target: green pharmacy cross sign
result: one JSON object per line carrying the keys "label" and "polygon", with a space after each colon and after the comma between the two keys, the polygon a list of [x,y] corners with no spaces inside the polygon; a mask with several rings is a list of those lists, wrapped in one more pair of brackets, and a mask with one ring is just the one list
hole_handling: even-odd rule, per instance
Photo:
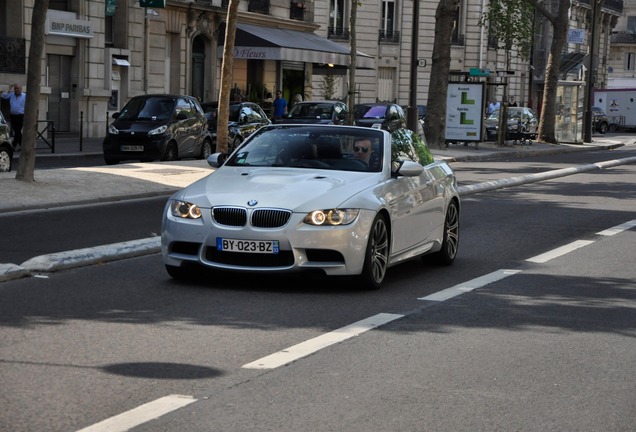
{"label": "green pharmacy cross sign", "polygon": [[165,8],[166,2],[166,0],[139,0],[140,6],[142,7],[161,8]]}

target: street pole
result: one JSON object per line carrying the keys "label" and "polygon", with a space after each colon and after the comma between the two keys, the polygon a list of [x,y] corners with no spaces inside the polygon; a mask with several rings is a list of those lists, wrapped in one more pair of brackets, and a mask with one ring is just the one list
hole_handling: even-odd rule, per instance
{"label": "street pole", "polygon": [[591,0],[591,31],[588,50],[589,52],[589,62],[587,72],[586,85],[587,83],[585,99],[586,101],[585,105],[586,109],[584,120],[584,137],[583,141],[586,143],[592,143],[593,112],[592,108],[594,103],[593,99],[595,60],[596,33],[598,10],[601,0]]}
{"label": "street pole", "polygon": [[407,128],[417,133],[418,112],[417,105],[417,79],[418,57],[419,22],[419,0],[413,0],[412,38],[411,51],[410,85],[409,106],[407,114]]}

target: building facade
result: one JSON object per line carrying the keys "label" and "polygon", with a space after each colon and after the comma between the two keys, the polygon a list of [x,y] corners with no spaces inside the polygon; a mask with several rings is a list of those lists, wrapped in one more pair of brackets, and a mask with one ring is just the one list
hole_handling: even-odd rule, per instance
{"label": "building facade", "polygon": [[[98,137],[105,134],[110,115],[121,108],[131,96],[148,93],[173,93],[194,95],[202,101],[212,101],[218,98],[228,0],[50,0],[47,18],[39,116],[40,121],[53,122],[58,132],[81,133],[85,136]],[[232,97],[249,99],[266,105],[275,90],[281,89],[289,101],[298,93],[305,99],[346,98],[348,91],[349,50],[352,32],[350,26],[351,0],[240,0],[236,34]],[[436,1],[420,1],[417,20],[413,20],[414,0],[379,0],[358,6],[355,30],[356,52],[356,102],[391,101],[406,105],[415,90],[418,103],[426,105],[434,36]],[[487,0],[460,0],[453,29],[451,71],[460,74],[474,68],[491,71],[488,77],[479,78],[486,83],[487,97],[502,100],[505,94],[515,96],[520,105],[538,106],[550,38],[549,26],[539,26],[532,58],[523,60],[513,49],[508,56],[489,42],[487,30],[477,24],[488,5]],[[15,82],[25,85],[33,0],[0,0],[0,88]],[[619,12],[604,9],[600,56],[603,66],[609,50],[609,37]],[[586,28],[590,0],[573,1],[571,28]],[[582,54],[568,57],[574,67],[564,66],[564,80],[584,81]],[[417,61],[417,89],[410,88],[413,25],[418,25]],[[587,53],[586,41],[568,44],[566,53]],[[607,80],[607,68],[599,68],[598,80]]]}

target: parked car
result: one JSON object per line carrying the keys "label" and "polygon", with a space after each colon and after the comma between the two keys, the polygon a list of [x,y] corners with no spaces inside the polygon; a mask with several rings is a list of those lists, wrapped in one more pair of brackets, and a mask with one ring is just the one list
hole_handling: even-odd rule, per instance
{"label": "parked car", "polygon": [[340,125],[345,124],[348,112],[346,104],[340,101],[307,101],[303,102],[297,102],[292,108],[287,115],[277,122],[291,124],[299,123],[314,124],[336,124]]}
{"label": "parked car", "polygon": [[[258,104],[251,102],[231,102],[229,107],[228,132],[228,149],[232,150],[239,146],[244,140],[261,127],[267,125],[271,124],[271,122],[263,110]],[[208,121],[208,127],[216,146],[217,128],[218,102],[209,102],[201,104]]]}
{"label": "parked car", "polygon": [[10,136],[10,131],[9,126],[1,112],[0,113],[0,172],[7,172],[11,171],[12,167],[12,161],[14,150],[13,142]]}
{"label": "parked car", "polygon": [[196,99],[190,96],[156,94],[133,97],[121,111],[113,114],[114,121],[109,127],[103,143],[104,158],[107,165],[115,164],[125,160],[153,161],[154,160],[171,161],[186,157],[206,158],[212,153],[212,140],[208,131],[206,118],[200,105]]}
{"label": "parked car", "polygon": [[354,109],[354,122],[356,126],[372,127],[382,129],[391,132],[406,126],[406,117],[404,111],[400,105],[389,103],[367,103],[356,105]]}
{"label": "parked car", "polygon": [[[523,142],[536,139],[538,124],[538,120],[533,110],[527,107],[507,107],[507,127],[505,140],[519,141]],[[487,140],[493,141],[497,139],[499,124],[500,109],[497,109],[486,118],[485,125]]]}
{"label": "parked car", "polygon": [[607,133],[609,129],[609,121],[607,116],[605,112],[599,107],[592,107],[593,130],[603,134]]}
{"label": "parked car", "polygon": [[[378,288],[384,281],[387,268],[414,257],[430,254],[440,263],[452,264],[458,252],[460,203],[455,176],[449,165],[442,161],[423,166],[411,159],[418,154],[414,149],[406,150],[407,141],[403,140],[396,160],[392,160],[391,136],[387,131],[364,127],[329,125],[279,125],[263,126],[230,155],[216,153],[207,160],[216,171],[172,196],[167,202],[163,216],[161,242],[162,258],[168,273],[175,279],[192,279],[201,268],[260,273],[318,271],[328,276],[353,276],[361,288]],[[365,163],[372,155],[376,155],[374,164]]]}

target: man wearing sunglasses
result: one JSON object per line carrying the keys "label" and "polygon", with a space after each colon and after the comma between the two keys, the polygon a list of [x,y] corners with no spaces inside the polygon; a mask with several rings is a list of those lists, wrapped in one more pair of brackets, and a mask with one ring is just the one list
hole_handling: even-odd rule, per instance
{"label": "man wearing sunglasses", "polygon": [[366,138],[362,138],[355,141],[353,146],[354,154],[354,158],[363,162],[368,165],[373,150],[372,148],[372,144],[370,140]]}

